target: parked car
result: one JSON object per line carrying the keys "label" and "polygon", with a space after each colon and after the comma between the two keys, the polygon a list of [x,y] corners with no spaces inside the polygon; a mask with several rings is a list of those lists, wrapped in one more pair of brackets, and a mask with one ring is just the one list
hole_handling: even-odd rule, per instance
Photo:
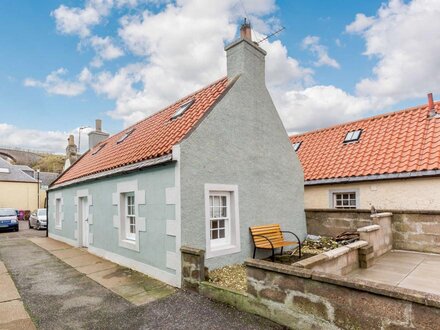
{"label": "parked car", "polygon": [[47,228],[47,224],[46,209],[44,208],[42,209],[38,209],[31,213],[29,220],[29,226],[30,228],[34,228],[38,230],[43,228]]}
{"label": "parked car", "polygon": [[10,230],[19,231],[19,227],[16,210],[11,208],[0,208],[0,230]]}

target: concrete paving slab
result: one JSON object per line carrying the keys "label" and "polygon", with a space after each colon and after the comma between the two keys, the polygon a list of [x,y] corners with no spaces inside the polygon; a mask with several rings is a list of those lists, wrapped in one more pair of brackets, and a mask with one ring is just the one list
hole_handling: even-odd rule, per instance
{"label": "concrete paving slab", "polygon": [[50,238],[44,237],[42,238],[30,238],[29,240],[43,248],[49,251],[53,251],[72,248],[72,246],[67,244]]}
{"label": "concrete paving slab", "polygon": [[16,329],[25,330],[32,330],[36,329],[35,325],[34,324],[30,318],[26,319],[22,319],[6,323],[0,325],[0,329],[5,330],[18,330]]}
{"label": "concrete paving slab", "polygon": [[118,267],[119,266],[115,264],[108,261],[102,261],[102,260],[96,263],[84,266],[80,266],[76,267],[76,270],[87,275],[93,273]]}
{"label": "concrete paving slab", "polygon": [[3,324],[7,324],[15,321],[27,319],[30,319],[28,314],[26,311],[22,302],[18,300],[13,300],[6,302],[0,303],[0,328],[1,328]]}
{"label": "concrete paving slab", "polygon": [[147,291],[142,292],[136,295],[127,297],[126,299],[132,303],[137,306],[139,306],[150,303],[159,299],[165,298],[166,297],[174,293],[176,291],[173,289],[168,287],[164,287],[162,288],[157,288],[153,290]]}
{"label": "concrete paving slab", "polygon": [[16,299],[20,299],[20,296],[16,288],[14,283],[8,273],[0,275],[0,302],[3,302],[12,300]]}
{"label": "concrete paving slab", "polygon": [[348,274],[348,277],[352,277],[354,278],[372,281],[380,283],[387,284],[395,286],[406,277],[406,273],[400,273],[392,272],[381,270],[377,270],[372,267],[368,269],[360,269],[355,271]]}
{"label": "concrete paving slab", "polygon": [[63,261],[69,258],[71,258],[81,256],[86,254],[87,253],[79,249],[70,247],[72,248],[66,249],[50,251],[51,253]]}
{"label": "concrete paving slab", "polygon": [[86,275],[90,278],[94,280],[103,286],[111,289],[118,286],[125,285],[133,284],[134,282],[130,277],[131,270],[127,268],[122,267],[118,267]]}
{"label": "concrete paving slab", "polygon": [[69,258],[61,259],[65,262],[71,266],[75,268],[83,266],[92,265],[102,260],[102,259],[93,255],[84,252],[81,255]]}
{"label": "concrete paving slab", "polygon": [[8,272],[7,271],[7,270],[3,262],[0,261],[0,275]]}

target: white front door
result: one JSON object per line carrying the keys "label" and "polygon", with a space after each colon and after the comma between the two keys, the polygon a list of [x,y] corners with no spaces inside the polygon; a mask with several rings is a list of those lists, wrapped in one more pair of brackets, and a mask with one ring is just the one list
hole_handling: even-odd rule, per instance
{"label": "white front door", "polygon": [[80,230],[81,234],[81,244],[84,248],[89,246],[89,224],[88,220],[89,214],[89,210],[87,197],[82,197],[81,196],[79,205],[80,209],[80,220],[81,220],[79,225],[81,226]]}

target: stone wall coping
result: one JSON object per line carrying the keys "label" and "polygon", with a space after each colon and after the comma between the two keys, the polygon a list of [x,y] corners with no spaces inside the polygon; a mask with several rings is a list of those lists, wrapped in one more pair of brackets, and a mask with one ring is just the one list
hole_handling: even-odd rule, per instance
{"label": "stone wall coping", "polygon": [[370,281],[353,278],[349,278],[344,276],[326,273],[318,271],[313,271],[293,266],[276,264],[266,261],[252,259],[245,262],[245,266],[268,270],[273,272],[285,274],[298,277],[307,278],[317,281],[362,291],[412,302],[433,307],[440,308],[440,295],[431,294],[423,292]]}
{"label": "stone wall coping", "polygon": [[362,227],[356,230],[359,232],[370,232],[379,230],[381,227],[378,225],[371,225],[369,226]]}
{"label": "stone wall coping", "polygon": [[394,214],[390,212],[384,212],[380,213],[373,214],[369,217],[373,218],[377,218],[390,217]]}
{"label": "stone wall coping", "polygon": [[354,242],[346,245],[346,247],[350,249],[350,251],[355,250],[362,248],[366,246],[368,246],[369,243],[365,241],[361,240]]}
{"label": "stone wall coping", "polygon": [[[371,210],[367,209],[324,209],[318,208],[316,209],[305,209],[305,212],[312,212],[333,213],[371,213]],[[433,215],[440,215],[440,211],[436,210],[405,210],[391,209],[387,211],[394,214],[412,214]]]}
{"label": "stone wall coping", "polygon": [[322,253],[312,257],[302,260],[295,262],[292,266],[303,268],[307,268],[308,269],[312,268],[317,265],[327,261],[329,260],[329,257],[326,255]]}
{"label": "stone wall coping", "polygon": [[247,259],[244,264],[248,267],[252,267],[260,269],[263,269],[279,273],[296,276],[297,277],[307,278],[311,278],[312,271],[311,270],[293,266],[289,265],[280,264],[263,260],[253,259]]}
{"label": "stone wall coping", "polygon": [[350,250],[348,247],[344,246],[337,248],[327,251],[323,253],[325,255],[331,260],[339,257],[350,252]]}
{"label": "stone wall coping", "polygon": [[182,246],[180,249],[180,251],[184,253],[193,255],[200,256],[204,255],[205,251],[203,249],[199,249],[186,246]]}

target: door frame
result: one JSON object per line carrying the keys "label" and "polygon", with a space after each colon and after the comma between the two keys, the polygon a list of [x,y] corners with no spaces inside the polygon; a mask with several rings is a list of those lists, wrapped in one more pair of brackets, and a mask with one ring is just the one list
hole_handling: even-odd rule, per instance
{"label": "door frame", "polygon": [[[80,247],[88,248],[89,247],[90,239],[89,241],[90,231],[89,215],[88,213],[87,215],[87,219],[84,219],[84,214],[83,214],[85,209],[87,210],[87,214],[90,210],[88,209],[90,205],[89,206],[88,196],[79,196],[78,199],[78,243]],[[85,237],[84,231],[84,227],[88,228],[87,229],[87,234]],[[87,222],[87,225],[85,225],[85,222]],[[84,239],[87,238],[87,240]]]}

